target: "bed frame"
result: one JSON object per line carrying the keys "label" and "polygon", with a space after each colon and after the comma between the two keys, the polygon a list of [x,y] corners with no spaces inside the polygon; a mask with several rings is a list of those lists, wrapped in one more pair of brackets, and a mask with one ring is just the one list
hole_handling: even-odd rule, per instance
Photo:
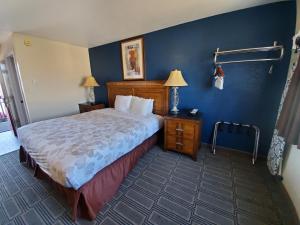
{"label": "bed frame", "polygon": [[[83,185],[77,190],[65,187],[56,182],[45,173],[21,145],[19,153],[20,162],[24,162],[30,167],[34,169],[34,176],[40,179],[47,179],[59,192],[63,194],[72,209],[72,219],[75,221],[77,217],[82,217],[93,221],[96,217],[98,212],[102,209],[106,202],[110,201],[118,190],[119,187],[124,179],[135,165],[140,157],[157,143],[157,133],[156,133],[131,151],[100,171],[89,181]],[[117,95],[132,95],[141,97],[154,99],[154,113],[161,115],[167,114],[169,106],[169,91],[168,87],[164,86],[164,81],[132,81],[128,82],[122,81],[124,82],[107,82],[109,106],[113,107],[116,94]]]}

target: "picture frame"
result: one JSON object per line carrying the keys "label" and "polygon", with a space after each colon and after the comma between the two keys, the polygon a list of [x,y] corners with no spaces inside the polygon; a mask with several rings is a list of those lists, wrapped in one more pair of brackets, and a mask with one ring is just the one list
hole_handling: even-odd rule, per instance
{"label": "picture frame", "polygon": [[121,41],[121,56],[122,66],[123,76],[123,80],[144,80],[145,78],[145,74],[144,53],[144,44],[143,37],[139,36],[141,37],[136,37],[128,39]]}

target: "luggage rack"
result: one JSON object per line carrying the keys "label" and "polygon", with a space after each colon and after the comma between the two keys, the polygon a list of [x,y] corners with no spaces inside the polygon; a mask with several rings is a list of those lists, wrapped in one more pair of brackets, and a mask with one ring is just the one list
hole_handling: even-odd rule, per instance
{"label": "luggage rack", "polygon": [[253,125],[237,123],[221,121],[219,121],[215,123],[214,128],[213,142],[212,147],[212,151],[215,156],[216,152],[216,143],[218,131],[221,125],[228,125],[234,127],[234,126],[239,128],[244,127],[248,128],[249,129],[254,129],[255,131],[255,138],[254,147],[252,155],[252,164],[254,165],[256,161],[258,152],[258,148],[260,135],[260,130],[257,126]]}

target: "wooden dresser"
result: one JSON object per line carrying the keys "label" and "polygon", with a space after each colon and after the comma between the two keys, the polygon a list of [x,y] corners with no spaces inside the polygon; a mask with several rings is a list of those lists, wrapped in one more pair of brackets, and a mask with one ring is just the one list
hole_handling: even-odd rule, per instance
{"label": "wooden dresser", "polygon": [[80,103],[79,105],[79,109],[80,113],[88,112],[94,110],[101,109],[105,108],[105,105],[104,104],[96,103]]}
{"label": "wooden dresser", "polygon": [[202,114],[198,112],[195,116],[191,116],[188,110],[184,110],[175,115],[176,114],[169,114],[163,118],[165,119],[164,123],[164,150],[172,150],[180,152],[186,154],[190,155],[196,162],[197,158],[197,154],[198,150],[201,146],[202,117]]}

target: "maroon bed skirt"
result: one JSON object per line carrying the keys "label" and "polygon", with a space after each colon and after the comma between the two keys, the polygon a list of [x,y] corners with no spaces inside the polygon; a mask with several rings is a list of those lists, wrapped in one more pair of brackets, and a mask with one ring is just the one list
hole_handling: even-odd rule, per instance
{"label": "maroon bed skirt", "polygon": [[157,134],[155,134],[147,139],[141,144],[125,155],[100,171],[89,181],[82,186],[77,190],[71,188],[67,188],[56,182],[40,169],[39,165],[30,156],[22,146],[21,147],[19,153],[20,162],[25,162],[30,167],[34,169],[34,176],[40,179],[48,179],[56,189],[66,197],[68,203],[72,209],[72,219],[75,221],[77,217],[85,218],[90,220],[94,220],[97,214],[103,207],[106,202],[110,201],[127,175],[136,164],[139,158],[153,146],[157,143]]}

